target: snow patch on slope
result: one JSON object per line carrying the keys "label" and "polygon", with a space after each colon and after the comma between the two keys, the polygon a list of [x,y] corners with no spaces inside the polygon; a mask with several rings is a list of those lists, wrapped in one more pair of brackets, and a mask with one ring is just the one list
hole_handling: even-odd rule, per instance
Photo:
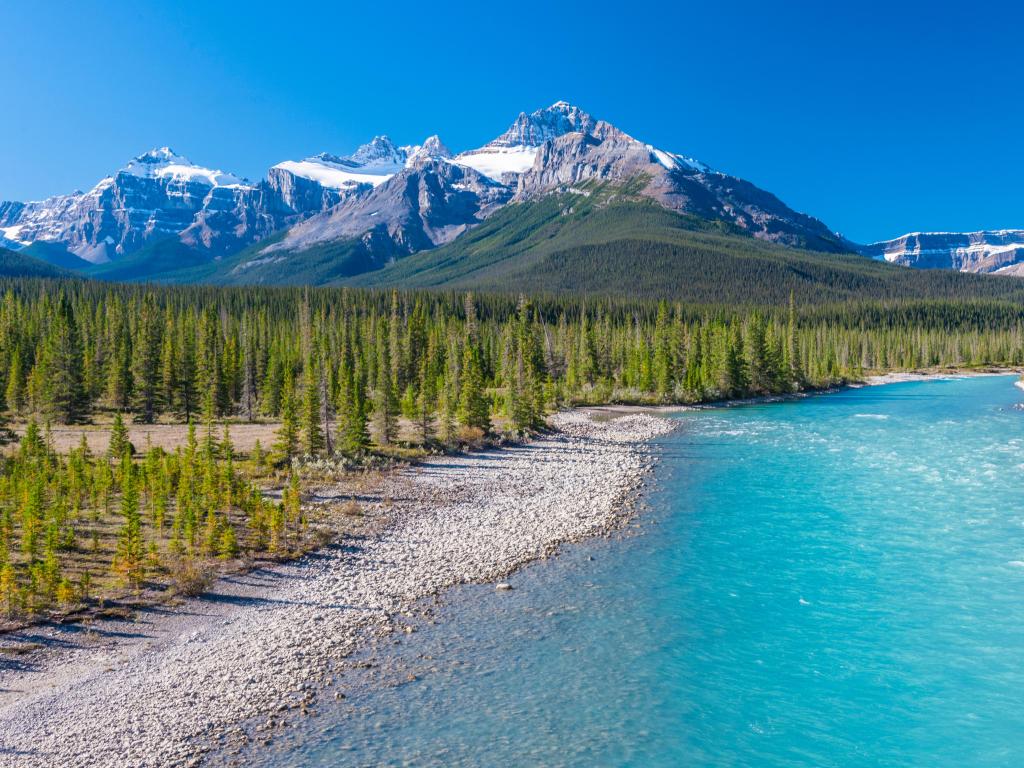
{"label": "snow patch on slope", "polygon": [[533,165],[539,149],[535,146],[520,145],[509,147],[490,147],[463,153],[455,157],[453,163],[472,168],[487,177],[500,182],[505,173],[520,174],[530,169]]}
{"label": "snow patch on slope", "polygon": [[645,146],[652,154],[657,162],[667,169],[683,168],[695,170],[703,173],[710,172],[710,167],[703,163],[693,158],[673,153],[666,152],[656,148],[649,144]]}
{"label": "snow patch on slope", "polygon": [[334,189],[347,189],[360,184],[369,184],[375,187],[391,178],[400,169],[394,165],[383,168],[364,168],[356,166],[358,170],[314,158],[310,158],[302,161],[286,161],[273,166],[300,177],[315,181],[324,187]]}
{"label": "snow patch on slope", "polygon": [[9,247],[22,247],[28,245],[30,241],[20,239],[19,235],[24,225],[15,225],[7,227],[0,227],[0,246]]}

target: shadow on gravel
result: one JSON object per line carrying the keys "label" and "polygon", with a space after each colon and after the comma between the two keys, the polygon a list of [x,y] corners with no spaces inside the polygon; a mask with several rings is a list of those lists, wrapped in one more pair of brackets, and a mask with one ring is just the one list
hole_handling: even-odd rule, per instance
{"label": "shadow on gravel", "polygon": [[23,757],[34,756],[40,756],[44,754],[38,750],[19,750],[0,746],[0,756],[19,756]]}
{"label": "shadow on gravel", "polygon": [[226,594],[209,593],[197,599],[212,603],[230,605],[240,607],[283,606],[299,606],[329,610],[342,610],[369,611],[374,609],[367,607],[354,605],[327,603],[316,601],[294,600],[261,597],[232,595]]}

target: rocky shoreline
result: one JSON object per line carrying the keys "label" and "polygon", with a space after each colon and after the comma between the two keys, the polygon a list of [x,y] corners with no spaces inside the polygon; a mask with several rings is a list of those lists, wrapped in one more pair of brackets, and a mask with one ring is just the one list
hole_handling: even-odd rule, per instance
{"label": "rocky shoreline", "polygon": [[647,414],[630,414],[607,420],[574,410],[553,417],[556,432],[520,446],[428,461],[388,479],[381,497],[367,501],[367,515],[386,521],[380,530],[359,540],[350,540],[292,564],[239,577],[166,617],[150,611],[139,621],[98,628],[91,636],[0,664],[0,758],[5,766],[172,766],[200,764],[212,750],[222,755],[252,742],[269,741],[275,731],[306,712],[321,695],[342,696],[344,681],[334,677],[346,659],[371,637],[403,630],[414,604],[457,584],[497,580],[535,559],[552,554],[561,544],[608,532],[622,522],[655,458],[647,443],[674,428],[670,421]]}

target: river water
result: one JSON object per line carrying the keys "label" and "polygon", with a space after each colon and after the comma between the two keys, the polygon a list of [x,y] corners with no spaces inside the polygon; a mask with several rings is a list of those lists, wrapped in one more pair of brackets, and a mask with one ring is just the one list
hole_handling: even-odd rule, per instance
{"label": "river water", "polygon": [[437,621],[375,655],[388,657],[386,677],[352,681],[348,699],[327,703],[251,762],[263,766],[981,766],[1021,765],[1024,755],[1024,394],[1006,376],[893,384],[774,404],[679,414],[680,428],[657,445],[662,456],[646,498],[649,508],[624,535],[572,547],[511,577],[515,590],[497,593],[490,585],[460,588],[447,596]]}

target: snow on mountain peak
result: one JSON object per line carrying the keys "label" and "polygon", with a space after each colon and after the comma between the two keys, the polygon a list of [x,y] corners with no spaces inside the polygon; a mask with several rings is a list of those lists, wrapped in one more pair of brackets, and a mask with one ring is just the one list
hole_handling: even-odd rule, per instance
{"label": "snow on mountain peak", "polygon": [[375,187],[387,180],[404,167],[411,152],[420,148],[396,147],[389,137],[382,135],[359,147],[349,156],[339,156],[324,152],[299,161],[284,161],[273,167],[288,172],[296,176],[314,181],[328,189],[351,190],[365,183]]}
{"label": "snow on mountain peak", "polygon": [[406,159],[407,152],[395,145],[387,135],[381,135],[373,138],[370,142],[359,147],[348,159],[359,166],[370,167],[375,167],[391,165],[399,166],[403,165]]}
{"label": "snow on mountain peak", "polygon": [[553,138],[572,132],[590,132],[596,124],[595,119],[578,107],[563,101],[559,101],[548,107],[529,114],[522,112],[506,132],[487,145],[491,147],[513,147],[517,146],[536,147]]}
{"label": "snow on mountain peak", "polygon": [[439,159],[446,160],[452,158],[452,153],[436,134],[429,137],[419,146],[407,147],[408,158],[406,162],[407,167],[413,164],[418,160],[431,159]]}
{"label": "snow on mountain peak", "polygon": [[[136,157],[117,173],[125,173],[141,178],[151,178],[163,180],[183,182],[192,182],[212,187],[227,186],[247,186],[246,180],[233,174],[198,166],[185,157],[176,153],[167,146],[152,149]],[[99,185],[103,185],[108,179],[104,179]]]}

